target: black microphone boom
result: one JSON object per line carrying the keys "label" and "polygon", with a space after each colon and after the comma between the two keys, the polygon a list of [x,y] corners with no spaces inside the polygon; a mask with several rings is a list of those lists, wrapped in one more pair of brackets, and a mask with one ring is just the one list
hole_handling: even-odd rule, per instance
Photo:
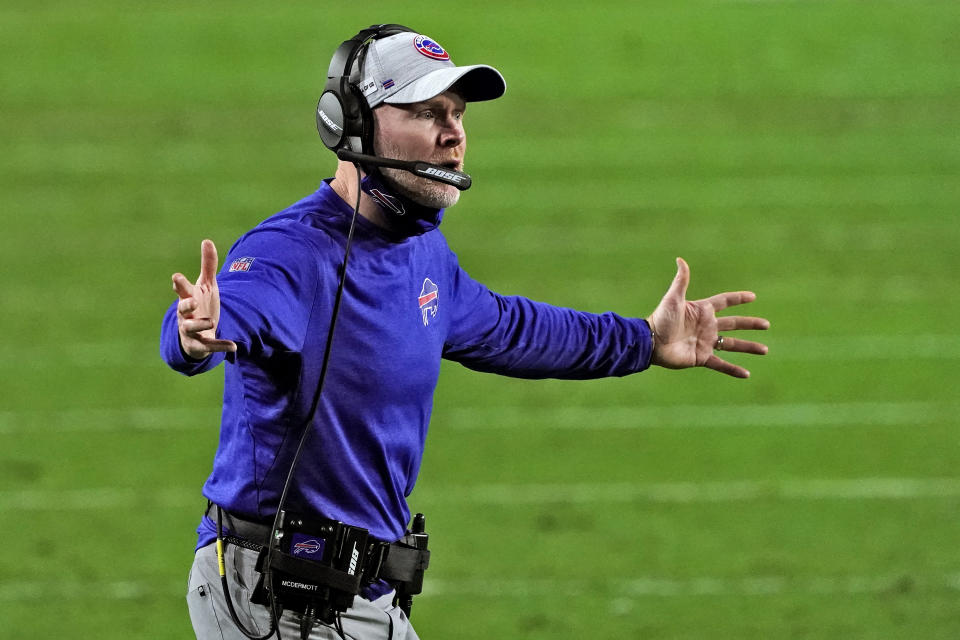
{"label": "black microphone boom", "polygon": [[416,161],[404,161],[357,153],[347,149],[341,149],[337,151],[337,158],[345,161],[404,170],[425,178],[451,185],[462,191],[466,190],[472,185],[472,179],[468,174],[439,165]]}

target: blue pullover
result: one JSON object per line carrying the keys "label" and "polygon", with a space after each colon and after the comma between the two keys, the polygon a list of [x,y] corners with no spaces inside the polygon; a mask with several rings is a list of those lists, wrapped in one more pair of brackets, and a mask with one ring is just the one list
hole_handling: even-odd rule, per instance
{"label": "blue pullover", "polygon": [[[352,208],[324,181],[318,191],[258,225],[234,243],[217,278],[222,306],[217,336],[237,342],[236,354],[214,354],[201,361],[189,359],[180,348],[175,302],[163,318],[160,352],[170,367],[186,375],[202,374],[226,359],[224,394],[219,446],[202,494],[232,513],[255,520],[271,522],[306,419],[311,431],[290,492],[290,508],[366,528],[377,538],[390,541],[403,537],[410,514],[406,501],[419,472],[442,357],[476,370],[526,378],[589,378],[626,375],[648,368],[652,350],[647,322],[607,313],[595,315],[495,293],[466,275],[435,224],[426,224],[414,235],[393,236],[359,216],[323,394],[313,416],[308,416],[317,386]],[[198,548],[214,539],[212,523],[205,517],[199,528]]]}

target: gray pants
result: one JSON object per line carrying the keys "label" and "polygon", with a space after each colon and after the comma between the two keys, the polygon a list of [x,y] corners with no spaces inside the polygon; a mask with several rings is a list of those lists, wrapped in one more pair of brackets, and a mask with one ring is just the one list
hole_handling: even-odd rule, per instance
{"label": "gray pants", "polygon": [[[194,630],[198,640],[247,640],[231,619],[222,591],[215,543],[197,550],[188,581],[187,601]],[[349,640],[420,640],[400,608],[392,606],[392,592],[372,602],[357,596],[351,608],[342,614],[343,631]],[[255,569],[257,553],[235,545],[225,545],[225,558],[230,595],[238,617],[248,631],[263,635],[270,629],[270,615],[267,607],[249,603],[250,595],[260,576]],[[299,640],[299,615],[285,610],[280,619],[280,639],[285,640]],[[318,624],[310,635],[310,640],[339,640],[339,635],[331,627]]]}

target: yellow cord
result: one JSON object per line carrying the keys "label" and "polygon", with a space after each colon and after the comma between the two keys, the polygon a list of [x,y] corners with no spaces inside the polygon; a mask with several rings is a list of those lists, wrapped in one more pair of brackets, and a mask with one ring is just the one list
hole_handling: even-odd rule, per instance
{"label": "yellow cord", "polygon": [[217,552],[219,568],[220,576],[223,577],[226,575],[225,564],[223,550],[223,540],[218,538],[216,542],[217,544]]}

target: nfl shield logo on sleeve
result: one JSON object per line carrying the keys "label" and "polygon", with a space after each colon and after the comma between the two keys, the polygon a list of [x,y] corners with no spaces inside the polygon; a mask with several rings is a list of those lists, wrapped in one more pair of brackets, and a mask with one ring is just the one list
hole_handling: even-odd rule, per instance
{"label": "nfl shield logo on sleeve", "polygon": [[229,272],[243,271],[244,272],[249,271],[250,267],[256,258],[250,257],[242,257],[233,261],[229,269]]}

